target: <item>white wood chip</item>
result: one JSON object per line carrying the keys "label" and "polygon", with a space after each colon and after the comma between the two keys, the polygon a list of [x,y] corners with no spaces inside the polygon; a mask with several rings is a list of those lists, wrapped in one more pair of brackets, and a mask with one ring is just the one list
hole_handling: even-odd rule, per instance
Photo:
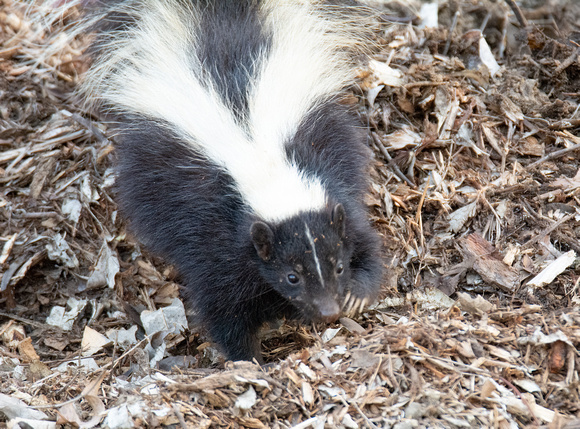
{"label": "white wood chip", "polygon": [[256,404],[257,400],[257,396],[254,389],[251,385],[248,390],[244,393],[238,397],[235,403],[235,408],[242,410],[248,410],[252,408]]}
{"label": "white wood chip", "polygon": [[[535,417],[545,422],[551,422],[554,418],[555,412],[534,403],[533,402],[533,396],[531,401],[527,400],[525,404],[521,399],[513,397],[503,397],[493,401],[507,407],[508,411],[515,414],[529,416],[531,411]],[[524,394],[529,397],[529,394]]]}
{"label": "white wood chip", "polygon": [[305,421],[294,426],[290,429],[302,429],[324,427],[324,423],[326,422],[326,416],[316,416],[318,417],[313,417],[306,420]]}
{"label": "white wood chip", "polygon": [[559,257],[551,263],[545,268],[537,275],[531,280],[527,284],[527,286],[536,287],[540,287],[550,283],[560,274],[566,269],[573,264],[576,258],[576,254],[574,250],[570,250]]}
{"label": "white wood chip", "polygon": [[333,339],[338,333],[343,328],[327,328],[321,336],[323,343],[326,343]]}
{"label": "white wood chip", "polygon": [[87,281],[87,288],[94,288],[106,285],[111,289],[113,289],[115,285],[115,276],[120,272],[120,264],[116,252],[112,251],[105,239],[99,253],[97,262]]}
{"label": "white wood chip", "polygon": [[500,67],[495,58],[491,50],[484,37],[482,36],[479,41],[479,54],[480,58],[483,63],[488,69],[492,77],[499,71]]}
{"label": "white wood chip", "polygon": [[368,63],[371,70],[376,76],[378,80],[378,84],[383,84],[387,86],[395,87],[399,87],[403,85],[403,76],[401,72],[391,67],[385,63],[376,60],[372,60]]}
{"label": "white wood chip", "polygon": [[316,373],[310,368],[302,362],[301,362],[297,368],[298,372],[305,376],[312,381],[316,381],[317,379]]}
{"label": "white wood chip", "polygon": [[359,428],[358,424],[354,421],[350,415],[349,413],[345,414],[341,422],[344,427],[348,429],[357,429]]}
{"label": "white wood chip", "polygon": [[9,237],[3,247],[2,252],[0,256],[0,264],[4,264],[7,260],[18,235],[18,233],[16,233]]}
{"label": "white wood chip", "polygon": [[512,382],[519,387],[524,390],[530,393],[542,392],[541,391],[541,389],[539,385],[534,381],[530,379],[513,379]]}
{"label": "white wood chip", "polygon": [[310,405],[314,404],[314,395],[313,390],[311,386],[308,382],[304,381],[302,384],[302,393],[303,399],[305,404]]}
{"label": "white wood chip", "polygon": [[449,215],[449,229],[453,232],[458,232],[465,224],[465,223],[477,213],[477,199],[471,203],[458,209]]}
{"label": "white wood chip", "polygon": [[438,2],[432,2],[430,3],[424,3],[421,7],[419,13],[420,21],[418,27],[421,28],[436,28],[439,26],[438,21]]}

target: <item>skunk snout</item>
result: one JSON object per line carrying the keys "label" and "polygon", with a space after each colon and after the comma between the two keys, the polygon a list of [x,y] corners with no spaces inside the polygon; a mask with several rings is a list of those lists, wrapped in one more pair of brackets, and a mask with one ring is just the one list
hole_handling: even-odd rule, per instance
{"label": "skunk snout", "polygon": [[318,319],[323,322],[328,323],[334,322],[339,318],[341,310],[337,302],[333,299],[326,297],[324,298],[314,299],[313,303],[315,307],[318,311]]}

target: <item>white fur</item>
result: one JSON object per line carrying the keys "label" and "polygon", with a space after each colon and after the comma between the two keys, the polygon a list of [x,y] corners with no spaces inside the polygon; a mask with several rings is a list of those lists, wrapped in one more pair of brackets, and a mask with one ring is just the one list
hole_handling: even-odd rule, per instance
{"label": "white fur", "polygon": [[212,89],[202,86],[203,73],[199,60],[192,55],[191,46],[195,46],[196,12],[182,9],[173,1],[144,0],[133,2],[134,6],[143,10],[125,9],[129,13],[136,13],[140,18],[138,28],[112,35],[106,55],[98,59],[86,76],[83,91],[95,102],[105,102],[122,112],[133,112],[163,120],[186,142],[222,167],[233,177],[242,196],[254,212],[266,221],[279,222],[303,211],[317,211],[326,206],[327,198],[323,184],[317,178],[307,177],[284,154],[284,145],[292,137],[304,116],[326,98],[335,94],[353,77],[353,69],[343,48],[356,45],[357,38],[347,38],[353,31],[346,23],[323,18],[313,3],[297,0],[266,0],[261,8],[265,22],[273,35],[273,51],[260,62],[261,67],[249,90],[249,114],[244,129],[237,124],[231,110]]}

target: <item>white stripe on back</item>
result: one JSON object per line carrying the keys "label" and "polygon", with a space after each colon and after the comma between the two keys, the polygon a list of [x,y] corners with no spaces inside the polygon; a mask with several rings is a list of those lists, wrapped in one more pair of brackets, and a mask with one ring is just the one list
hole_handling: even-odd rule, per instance
{"label": "white stripe on back", "polygon": [[337,93],[353,75],[345,53],[339,53],[337,47],[348,44],[339,24],[320,18],[312,4],[298,0],[265,0],[261,6],[265,25],[273,35],[271,52],[259,62],[260,67],[249,89],[249,109],[246,132],[238,125],[232,112],[209,82],[203,78],[202,65],[192,51],[196,43],[197,14],[179,2],[144,0],[145,8],[140,11],[124,10],[139,15],[138,27],[116,32],[103,58],[97,60],[87,75],[84,90],[88,95],[113,106],[121,112],[132,112],[165,121],[170,129],[195,149],[226,170],[233,178],[244,200],[256,214],[266,221],[280,222],[304,211],[319,211],[325,207],[327,198],[323,184],[317,178],[305,176],[285,153],[285,144],[293,137],[305,115],[329,95]]}

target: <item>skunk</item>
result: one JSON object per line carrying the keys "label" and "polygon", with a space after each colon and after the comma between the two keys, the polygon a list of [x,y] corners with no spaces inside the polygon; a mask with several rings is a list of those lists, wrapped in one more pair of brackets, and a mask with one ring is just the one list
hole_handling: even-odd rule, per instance
{"label": "skunk", "polygon": [[367,169],[370,157],[358,119],[344,100],[344,88],[356,77],[354,59],[368,34],[362,11],[351,2],[304,0],[84,0],[89,10],[85,26],[94,32],[90,66],[81,84],[81,92],[91,106],[108,115],[116,133],[118,161],[118,201],[137,236],[147,247],[176,266],[184,282],[183,298],[230,360],[262,360],[257,332],[264,324],[284,317],[310,322],[333,322],[344,312],[359,311],[378,294],[383,272],[380,237],[369,224],[363,197],[367,189]]}

